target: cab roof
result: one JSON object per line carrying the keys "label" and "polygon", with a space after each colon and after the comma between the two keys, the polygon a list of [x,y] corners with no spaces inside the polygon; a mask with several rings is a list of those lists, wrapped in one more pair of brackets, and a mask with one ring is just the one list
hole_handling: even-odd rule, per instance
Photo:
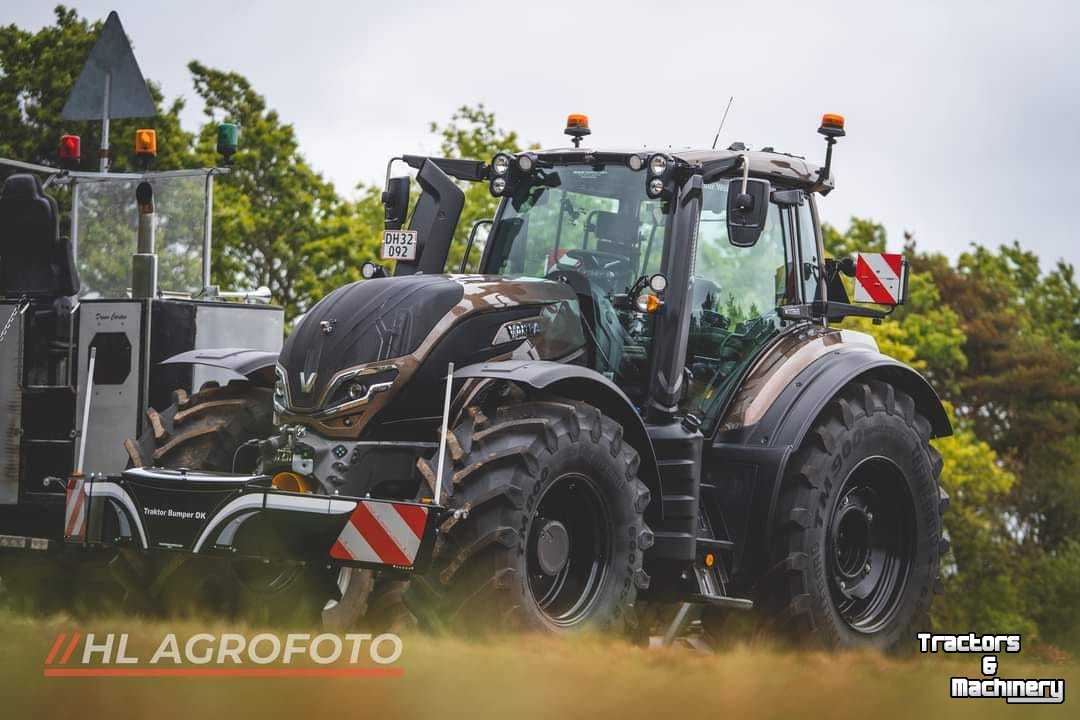
{"label": "cab roof", "polygon": [[625,156],[636,154],[646,157],[655,153],[663,153],[690,167],[699,169],[707,176],[718,176],[739,168],[739,158],[744,155],[749,158],[751,175],[789,184],[810,191],[817,191],[827,195],[835,186],[835,173],[830,173],[830,177],[823,183],[819,183],[819,166],[798,156],[774,151],[770,149],[753,151],[736,149],[689,149],[679,150],[642,148],[626,149],[571,148],[540,149],[536,154],[551,159],[553,155],[572,163],[579,156]]}

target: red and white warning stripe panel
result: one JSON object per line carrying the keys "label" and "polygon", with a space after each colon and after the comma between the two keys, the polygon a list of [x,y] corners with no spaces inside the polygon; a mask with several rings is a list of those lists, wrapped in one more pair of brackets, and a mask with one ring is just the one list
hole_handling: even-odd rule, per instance
{"label": "red and white warning stripe panel", "polygon": [[415,562],[423,540],[430,509],[414,504],[363,500],[358,502],[330,552],[331,557],[340,560],[393,565],[401,567],[411,567]]}
{"label": "red and white warning stripe panel", "polygon": [[856,302],[896,305],[902,304],[904,300],[903,295],[905,289],[904,275],[907,269],[901,253],[858,253],[856,260],[854,298]]}
{"label": "red and white warning stripe panel", "polygon": [[65,538],[80,541],[85,538],[87,509],[88,505],[86,478],[80,474],[69,478],[66,489],[65,510]]}

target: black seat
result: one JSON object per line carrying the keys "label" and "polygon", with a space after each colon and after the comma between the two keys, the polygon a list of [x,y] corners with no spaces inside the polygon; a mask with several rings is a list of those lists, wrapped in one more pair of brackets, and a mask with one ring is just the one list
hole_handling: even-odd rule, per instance
{"label": "black seat", "polygon": [[639,241],[637,236],[638,224],[634,218],[607,211],[599,211],[596,216],[597,250],[625,256],[630,259],[634,259],[639,253]]}
{"label": "black seat", "polygon": [[10,298],[24,296],[34,299],[77,295],[80,285],[70,239],[59,237],[59,211],[56,201],[45,194],[38,177],[27,174],[15,174],[6,179],[0,192],[0,296]]}

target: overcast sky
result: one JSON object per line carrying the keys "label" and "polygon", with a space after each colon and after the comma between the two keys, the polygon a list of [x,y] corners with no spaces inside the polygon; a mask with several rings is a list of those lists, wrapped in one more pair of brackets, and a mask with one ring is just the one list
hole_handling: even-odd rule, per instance
{"label": "overcast sky", "polygon": [[[389,156],[437,149],[427,123],[445,120],[460,104],[484,101],[502,125],[546,146],[562,145],[565,114],[579,111],[590,115],[594,146],[709,146],[729,96],[736,96],[720,144],[738,140],[820,159],[825,145],[815,131],[823,111],[845,114],[848,133],[833,157],[838,189],[821,203],[826,220],[842,227],[853,214],[884,222],[896,248],[905,229],[914,232],[921,246],[956,255],[972,242],[995,245],[1018,239],[1048,262],[1061,257],[1080,265],[1080,241],[1071,217],[1073,173],[1080,165],[1080,0],[972,1],[750,2],[682,1],[534,2],[222,2],[71,2],[83,15],[103,19],[112,8],[119,11],[145,75],[161,84],[167,97],[187,97],[186,126],[192,130],[203,119],[185,65],[191,59],[243,73],[297,131],[307,159],[347,194],[359,182],[380,182]],[[35,29],[51,21],[51,2],[0,0],[0,21]]]}

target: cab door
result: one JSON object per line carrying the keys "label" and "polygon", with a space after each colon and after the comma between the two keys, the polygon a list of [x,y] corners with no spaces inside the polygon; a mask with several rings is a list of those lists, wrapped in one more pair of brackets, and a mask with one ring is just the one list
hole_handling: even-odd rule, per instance
{"label": "cab door", "polygon": [[795,241],[797,220],[789,207],[770,202],[765,228],[753,247],[737,247],[729,242],[726,219],[728,179],[704,185],[695,258],[686,364],[688,385],[681,404],[682,411],[697,418],[706,437],[711,435],[726,404],[744,371],[769,341],[779,333],[782,323],[778,308],[801,301],[803,290],[799,270],[799,250]]}

